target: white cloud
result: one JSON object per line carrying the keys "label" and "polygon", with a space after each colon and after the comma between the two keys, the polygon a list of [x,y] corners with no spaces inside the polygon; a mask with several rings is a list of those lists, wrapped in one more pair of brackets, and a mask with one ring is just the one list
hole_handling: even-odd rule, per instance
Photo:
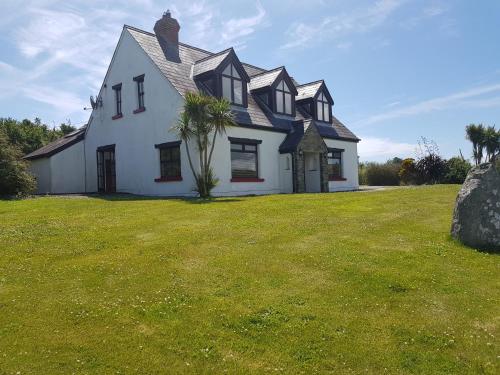
{"label": "white cloud", "polygon": [[[0,4],[0,13],[10,15],[1,19],[0,25],[5,27],[4,37],[14,44],[19,52],[18,56],[1,57],[5,60],[0,62],[0,100],[7,95],[25,97],[48,105],[56,117],[65,119],[70,113],[82,120],[88,116],[82,109],[89,95],[95,94],[101,84],[124,23],[148,30],[152,30],[154,23],[166,10],[166,5],[150,0],[119,0],[110,5],[98,0],[76,0],[69,2],[58,0],[25,0],[21,7],[18,1],[4,0]],[[212,51],[228,47],[228,43],[235,43],[240,50],[244,48],[246,40],[262,25],[266,12],[260,2],[256,3],[257,11],[254,15],[244,18],[225,19],[218,6],[205,0],[188,2],[180,0],[173,0],[168,6],[181,25],[180,40]]]}
{"label": "white cloud", "polygon": [[222,39],[228,43],[232,41],[251,34],[255,32],[257,26],[259,26],[263,21],[266,15],[266,12],[262,6],[259,0],[256,4],[257,8],[257,14],[253,16],[244,18],[235,18],[223,23],[223,28]]}
{"label": "white cloud", "polygon": [[326,39],[345,37],[350,34],[361,33],[366,32],[383,24],[406,0],[379,0],[373,6],[366,8],[359,8],[350,13],[345,13],[333,16],[326,17],[317,25],[301,23],[294,24],[287,32],[288,42],[281,46],[282,49],[287,49],[307,46],[308,44]]}
{"label": "white cloud", "polygon": [[361,137],[362,139],[358,146],[358,150],[360,159],[366,161],[366,160],[381,161],[389,159],[387,158],[400,157],[407,157],[413,155],[417,145],[393,141],[387,138],[365,137]]}
{"label": "white cloud", "polygon": [[494,100],[488,100],[486,97],[481,100],[468,100],[478,97],[500,91],[500,84],[493,84],[484,86],[476,87],[470,89],[445,96],[423,101],[419,103],[371,116],[362,120],[357,122],[357,126],[369,125],[399,118],[412,116],[429,113],[446,109],[462,106],[465,104],[471,107],[475,106],[480,107],[486,105],[493,106],[497,106],[498,102],[497,98]]}

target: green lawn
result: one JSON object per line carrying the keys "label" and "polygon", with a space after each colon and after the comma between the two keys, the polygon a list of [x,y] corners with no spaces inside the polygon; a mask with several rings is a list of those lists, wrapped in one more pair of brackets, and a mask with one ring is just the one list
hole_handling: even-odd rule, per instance
{"label": "green lawn", "polygon": [[451,215],[458,186],[435,186],[360,193],[293,195],[217,199],[211,202],[118,197],[108,198],[42,198],[19,201],[0,201],[0,374],[42,374],[283,373],[428,373],[498,373],[500,366],[499,335],[500,307],[500,256],[478,252],[458,244],[449,238]]}

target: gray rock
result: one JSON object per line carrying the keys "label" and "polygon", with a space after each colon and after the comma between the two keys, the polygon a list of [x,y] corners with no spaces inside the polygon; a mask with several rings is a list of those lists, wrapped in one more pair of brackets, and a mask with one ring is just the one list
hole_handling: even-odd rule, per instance
{"label": "gray rock", "polygon": [[455,206],[451,231],[451,235],[466,245],[478,249],[492,251],[500,251],[500,161],[498,161],[496,166],[490,163],[483,164],[472,169],[469,173],[458,195]]}

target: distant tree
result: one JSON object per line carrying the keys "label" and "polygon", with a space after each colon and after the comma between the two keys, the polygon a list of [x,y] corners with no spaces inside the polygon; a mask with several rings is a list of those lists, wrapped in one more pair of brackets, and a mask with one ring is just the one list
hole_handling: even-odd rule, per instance
{"label": "distant tree", "polygon": [[9,143],[8,138],[3,130],[0,128],[0,196],[11,195],[29,194],[35,189],[36,185],[35,180],[28,170],[28,163],[21,159],[22,155],[21,151],[15,146]]}
{"label": "distant tree", "polygon": [[32,121],[26,119],[21,121],[10,118],[0,118],[0,129],[2,129],[8,138],[9,143],[19,148],[23,154],[27,154],[55,140],[72,131],[77,130],[70,124],[61,124],[60,129],[50,129],[47,125],[43,124],[39,118],[36,118]]}
{"label": "distant tree", "polygon": [[470,163],[466,160],[461,157],[453,157],[446,161],[446,165],[447,169],[443,180],[444,183],[455,184],[461,184],[464,182],[467,175],[469,171],[472,167]]}
{"label": "distant tree", "polygon": [[487,161],[494,162],[496,158],[496,155],[500,153],[500,129],[498,132],[495,128],[495,126],[489,126],[484,130],[483,139],[483,145],[485,149],[487,156]]}
{"label": "distant tree", "polygon": [[407,158],[402,161],[400,169],[398,173],[400,179],[403,184],[408,185],[419,184],[419,175],[416,166],[414,158]]}
{"label": "distant tree", "polygon": [[416,169],[420,178],[423,183],[435,184],[443,181],[446,170],[446,161],[439,155],[439,148],[435,142],[422,136],[418,143],[419,146],[418,151],[418,158],[416,164]]}
{"label": "distant tree", "polygon": [[388,161],[388,163],[397,164],[402,164],[403,161],[404,160],[398,157],[394,157],[394,158]]}
{"label": "distant tree", "polygon": [[476,165],[481,164],[483,156],[484,140],[484,134],[485,130],[482,124],[477,125],[475,124],[471,124],[466,127],[466,138],[471,141],[473,148],[473,157]]}
{"label": "distant tree", "polygon": [[61,124],[59,128],[63,135],[66,135],[77,130],[77,128],[71,125],[70,121],[68,124],[64,123]]}

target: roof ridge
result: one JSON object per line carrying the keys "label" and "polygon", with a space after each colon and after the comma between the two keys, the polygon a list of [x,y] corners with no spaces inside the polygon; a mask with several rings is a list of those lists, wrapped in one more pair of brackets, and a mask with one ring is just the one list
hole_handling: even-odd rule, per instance
{"label": "roof ridge", "polygon": [[267,71],[267,70],[261,67],[259,67],[255,65],[248,63],[244,63],[242,62],[243,65],[246,65],[253,68],[261,70]]}
{"label": "roof ridge", "polygon": [[320,82],[324,83],[324,79],[319,79],[321,80],[314,81],[307,83],[295,86],[297,87],[301,87],[310,85],[315,84]]}
{"label": "roof ridge", "polygon": [[131,29],[132,30],[146,34],[150,35],[151,36],[157,36],[154,33],[146,31],[130,25],[124,24],[123,28]]}
{"label": "roof ridge", "polygon": [[195,61],[194,64],[196,64],[202,62],[206,60],[209,60],[210,58],[214,58],[223,54],[232,51],[230,50],[234,50],[233,47],[231,47],[217,53],[207,56]]}
{"label": "roof ridge", "polygon": [[215,53],[211,51],[205,50],[205,49],[190,45],[182,42],[178,42],[178,44],[191,49],[197,50],[201,52],[207,53],[211,55],[214,55]]}
{"label": "roof ridge", "polygon": [[269,70],[256,74],[250,77],[252,78],[252,79],[256,77],[270,73],[271,73],[278,70],[285,69],[285,67],[283,66],[282,66]]}

